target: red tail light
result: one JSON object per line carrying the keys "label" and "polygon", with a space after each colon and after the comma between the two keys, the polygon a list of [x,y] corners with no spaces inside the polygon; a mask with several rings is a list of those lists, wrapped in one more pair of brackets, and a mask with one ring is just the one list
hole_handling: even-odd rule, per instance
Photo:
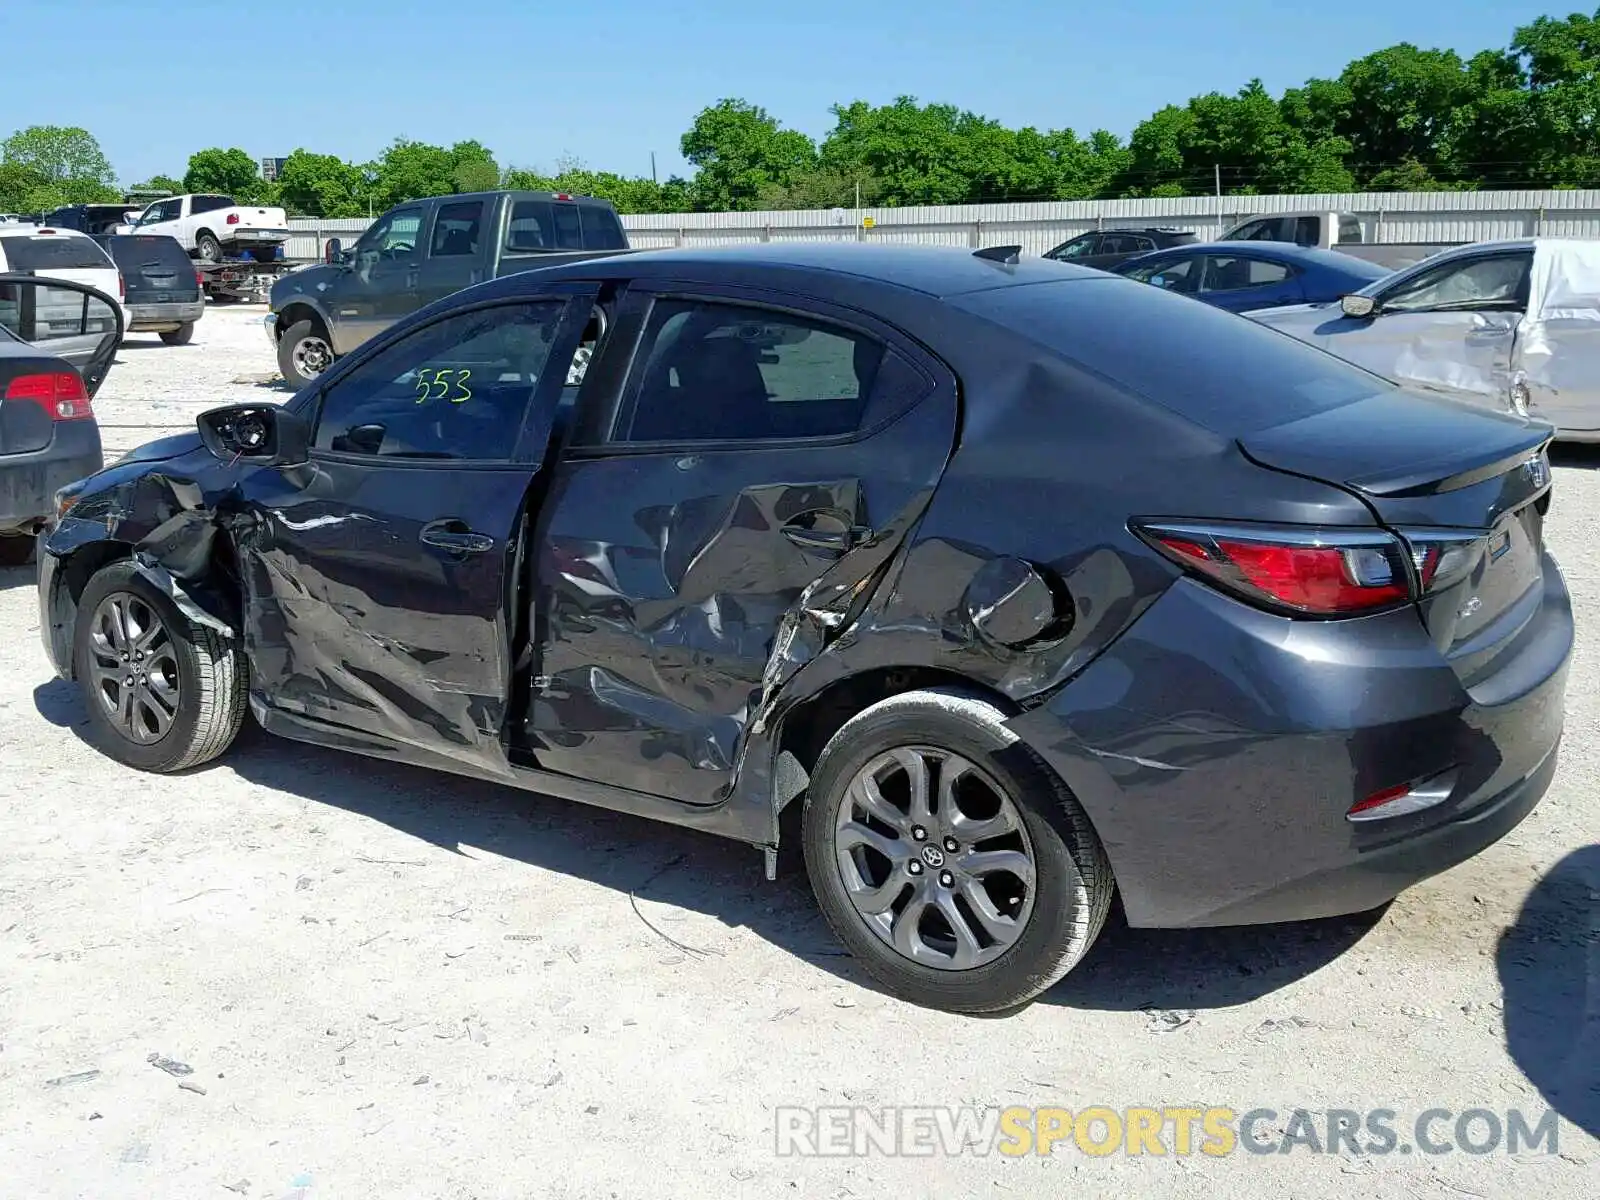
{"label": "red tail light", "polygon": [[203,272],[196,270],[195,275],[197,285],[203,290],[205,283],[205,278]]}
{"label": "red tail light", "polygon": [[92,407],[80,375],[72,371],[23,374],[10,381],[3,396],[5,400],[37,403],[49,413],[54,421],[69,421],[93,418]]}
{"label": "red tail light", "polygon": [[1333,617],[1370,612],[1408,602],[1414,598],[1412,577],[1400,539],[1383,530],[1340,530],[1277,528],[1208,523],[1138,525],[1135,532],[1170,559],[1236,596],[1266,608],[1306,615]]}
{"label": "red tail light", "polygon": [[236,225],[240,223],[240,217],[238,213],[229,213],[226,218],[226,224],[231,225]]}

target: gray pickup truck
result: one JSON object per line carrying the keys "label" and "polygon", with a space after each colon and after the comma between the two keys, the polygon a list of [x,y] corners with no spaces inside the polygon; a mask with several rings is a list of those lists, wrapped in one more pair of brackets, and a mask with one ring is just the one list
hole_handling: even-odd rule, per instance
{"label": "gray pickup truck", "polygon": [[504,191],[425,198],[400,204],[381,215],[348,250],[331,238],[325,263],[285,274],[272,288],[266,326],[286,382],[299,388],[327,370],[335,361],[407,315],[448,294],[492,278],[580,259],[627,252],[630,244],[613,206],[605,200],[548,192]]}

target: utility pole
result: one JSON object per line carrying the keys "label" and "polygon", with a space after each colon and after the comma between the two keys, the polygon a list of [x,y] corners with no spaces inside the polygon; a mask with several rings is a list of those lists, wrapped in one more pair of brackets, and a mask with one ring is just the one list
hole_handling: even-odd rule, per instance
{"label": "utility pole", "polygon": [[650,153],[652,184],[658,183],[656,161],[656,157],[653,150]]}
{"label": "utility pole", "polygon": [[1220,164],[1214,163],[1215,191],[1217,202],[1217,236],[1220,237],[1224,228],[1223,216],[1222,193],[1220,174]]}

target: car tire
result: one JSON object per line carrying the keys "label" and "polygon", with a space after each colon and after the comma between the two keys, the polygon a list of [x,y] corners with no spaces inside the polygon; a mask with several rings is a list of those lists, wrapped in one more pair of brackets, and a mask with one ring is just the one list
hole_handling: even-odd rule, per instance
{"label": "car tire", "polygon": [[[840,727],[817,759],[802,810],[802,840],[808,875],[826,920],[868,973],[894,995],[920,1005],[966,1014],[1012,1010],[1039,996],[1081,961],[1105,923],[1115,890],[1110,864],[1088,818],[1061,780],[1004,725],[1006,715],[989,700],[960,689],[940,687],[893,696],[869,707]],[[922,760],[932,815],[926,829],[912,823],[910,759]],[[859,802],[868,776],[880,780],[871,814]],[[934,777],[946,770],[958,771],[947,795],[939,792]],[[967,950],[944,913],[951,911],[964,920]],[[876,798],[895,806],[891,821],[880,820]],[[890,783],[898,769],[905,775],[905,787]],[[1016,862],[1016,874],[994,867]],[[879,842],[857,835],[864,826]],[[990,901],[982,913],[974,902]]]}
{"label": "car tire", "polygon": [[[307,319],[292,324],[279,338],[277,352],[279,368],[286,382],[297,389],[306,386],[332,366],[334,357],[330,338],[319,322]],[[318,369],[311,369],[318,360],[325,364]]]}
{"label": "car tire", "polygon": [[220,243],[214,234],[203,230],[196,238],[196,252],[201,260],[213,263],[222,261],[222,254]]}
{"label": "car tire", "polygon": [[[170,773],[192,768],[223,754],[238,733],[247,709],[247,666],[238,642],[210,627],[190,621],[169,597],[142,576],[130,559],[108,565],[92,576],[80,597],[74,635],[74,669],[88,710],[92,740],[113,758],[145,772]],[[136,687],[125,684],[142,667]]]}
{"label": "car tire", "polygon": [[189,344],[192,339],[195,327],[195,322],[186,322],[175,330],[161,331],[159,335],[164,344],[171,346],[181,346]]}
{"label": "car tire", "polygon": [[35,548],[36,540],[33,535],[20,533],[0,533],[0,568],[13,568],[25,566],[31,561]]}

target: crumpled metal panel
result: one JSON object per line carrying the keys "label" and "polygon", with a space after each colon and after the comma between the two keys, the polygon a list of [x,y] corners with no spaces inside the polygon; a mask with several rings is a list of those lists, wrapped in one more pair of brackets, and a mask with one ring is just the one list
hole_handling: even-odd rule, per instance
{"label": "crumpled metal panel", "polygon": [[1525,388],[1531,414],[1553,423],[1560,431],[1600,431],[1600,242],[1540,240],[1535,245],[1530,286],[1530,308],[1518,336],[1513,365],[1517,384]]}

